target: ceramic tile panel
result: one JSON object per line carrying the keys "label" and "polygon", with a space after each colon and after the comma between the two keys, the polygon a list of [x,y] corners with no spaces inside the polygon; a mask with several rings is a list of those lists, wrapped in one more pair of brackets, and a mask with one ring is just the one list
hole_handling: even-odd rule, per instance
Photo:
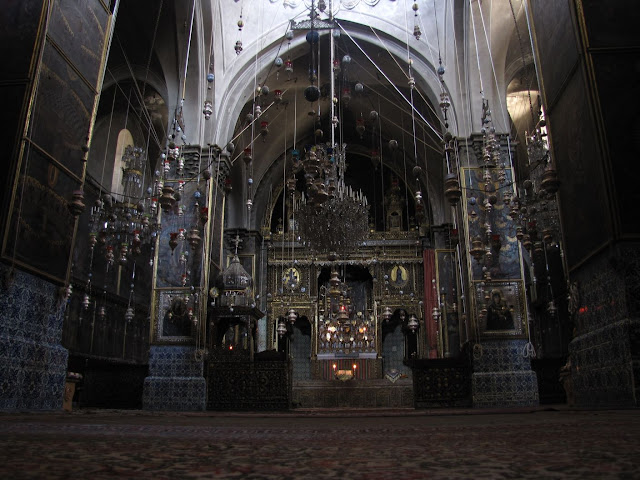
{"label": "ceramic tile panel", "polygon": [[494,408],[528,406],[533,406],[538,405],[539,401],[538,390],[538,385],[536,373],[532,371],[513,371],[511,372],[489,372],[473,373],[472,378],[473,406],[476,408]]}
{"label": "ceramic tile panel", "polygon": [[175,377],[171,378],[163,377],[147,377],[144,382],[143,399],[143,409],[147,410],[182,411],[201,411],[205,409],[206,403],[206,383],[204,378],[191,378]]}
{"label": "ceramic tile panel", "polygon": [[[0,410],[52,410],[61,408],[67,369],[68,351],[59,344],[63,320],[63,310],[57,300],[57,286],[35,276],[16,270],[7,285],[0,295],[0,361],[4,368],[0,369]],[[7,267],[0,265],[0,275],[5,279],[8,272]]]}

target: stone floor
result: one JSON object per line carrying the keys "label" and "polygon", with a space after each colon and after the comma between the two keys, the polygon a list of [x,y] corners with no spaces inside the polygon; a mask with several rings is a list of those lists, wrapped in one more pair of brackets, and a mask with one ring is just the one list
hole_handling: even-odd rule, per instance
{"label": "stone floor", "polygon": [[240,478],[263,479],[433,479],[487,478],[496,479],[640,478],[640,410],[588,411],[559,407],[501,410],[330,409],[312,409],[278,413],[184,413],[99,410],[81,410],[68,413],[0,413],[0,478],[60,479],[65,478],[107,479],[112,478],[173,479]]}

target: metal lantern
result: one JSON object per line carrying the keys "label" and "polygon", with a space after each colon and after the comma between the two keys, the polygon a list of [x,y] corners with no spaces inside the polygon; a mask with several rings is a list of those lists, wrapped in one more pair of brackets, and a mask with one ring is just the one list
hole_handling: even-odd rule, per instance
{"label": "metal lantern", "polygon": [[287,332],[287,328],[285,322],[282,320],[281,319],[278,323],[277,328],[278,329],[276,329],[279,336],[281,339]]}
{"label": "metal lantern", "polygon": [[212,104],[213,103],[207,100],[204,104],[203,115],[204,113],[205,120],[209,120],[213,112]]}

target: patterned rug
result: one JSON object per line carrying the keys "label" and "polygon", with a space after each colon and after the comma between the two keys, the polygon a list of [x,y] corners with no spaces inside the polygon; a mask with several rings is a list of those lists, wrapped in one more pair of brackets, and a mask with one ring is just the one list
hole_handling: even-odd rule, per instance
{"label": "patterned rug", "polygon": [[342,411],[287,414],[154,414],[146,412],[74,412],[70,414],[0,414],[0,479],[105,479],[120,478],[153,479],[326,479],[495,479],[640,478],[640,410],[615,411],[538,411],[533,413],[445,415],[404,412],[371,413]]}

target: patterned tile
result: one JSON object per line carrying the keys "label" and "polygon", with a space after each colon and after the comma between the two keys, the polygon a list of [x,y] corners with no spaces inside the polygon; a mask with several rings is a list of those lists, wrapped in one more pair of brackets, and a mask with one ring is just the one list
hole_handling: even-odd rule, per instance
{"label": "patterned tile", "polygon": [[514,371],[512,372],[487,372],[473,373],[472,378],[473,406],[479,408],[514,407],[538,405],[539,400],[538,393],[538,385],[536,373],[532,371]]}
{"label": "patterned tile", "polygon": [[526,371],[531,370],[531,365],[530,358],[523,356],[527,342],[526,340],[499,340],[497,341],[486,341],[482,342],[482,354],[474,357],[473,364],[474,372],[522,371]]}
{"label": "patterned tile", "polygon": [[[7,289],[0,292],[0,359],[4,367],[0,373],[0,410],[24,409],[29,410],[48,410],[61,408],[67,367],[68,351],[60,345],[60,341],[63,319],[63,311],[57,304],[57,286],[24,272],[16,271],[13,280]],[[6,266],[0,266],[0,276],[6,275],[7,270]]]}
{"label": "patterned tile", "polygon": [[204,377],[196,378],[181,378],[151,377],[145,378],[143,394],[143,409],[147,410],[164,411],[200,411],[205,410],[206,402],[206,383]]}
{"label": "patterned tile", "polygon": [[195,360],[195,348],[191,346],[167,346],[155,345],[150,347],[149,358],[149,376],[145,379],[143,393],[143,408],[147,410],[192,411],[204,410],[206,403],[206,384],[203,374],[203,360]]}
{"label": "patterned tile", "polygon": [[637,361],[640,351],[639,345],[635,340],[640,329],[640,319],[619,321],[591,331],[573,339],[569,346],[571,361],[571,377],[576,406],[636,406],[638,402],[634,385],[640,365]]}

